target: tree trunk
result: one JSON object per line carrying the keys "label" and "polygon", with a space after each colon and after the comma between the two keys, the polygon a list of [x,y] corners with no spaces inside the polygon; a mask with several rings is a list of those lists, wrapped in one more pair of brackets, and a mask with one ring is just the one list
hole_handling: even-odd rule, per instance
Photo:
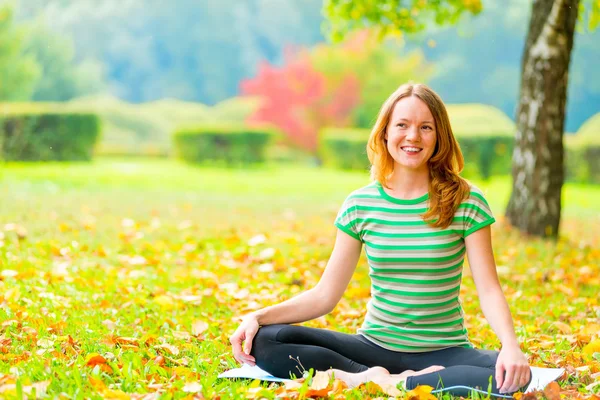
{"label": "tree trunk", "polygon": [[506,215],[510,223],[525,233],[545,237],[555,237],[558,233],[561,209],[561,192],[564,179],[563,160],[563,132],[569,67],[579,4],[579,0],[534,0],[528,34],[523,57],[519,106],[517,112],[517,128],[513,158],[513,188],[507,208]]}

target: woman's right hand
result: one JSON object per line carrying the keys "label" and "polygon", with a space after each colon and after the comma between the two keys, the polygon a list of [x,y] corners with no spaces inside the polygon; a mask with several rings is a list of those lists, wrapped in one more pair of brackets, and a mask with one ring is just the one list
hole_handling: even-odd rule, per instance
{"label": "woman's right hand", "polygon": [[[250,354],[252,347],[252,342],[259,328],[259,324],[256,315],[250,314],[244,318],[242,322],[230,338],[230,342],[232,346],[234,357],[238,362],[247,364],[251,366],[255,366],[255,358]],[[243,349],[242,348],[242,343],[244,343]]]}

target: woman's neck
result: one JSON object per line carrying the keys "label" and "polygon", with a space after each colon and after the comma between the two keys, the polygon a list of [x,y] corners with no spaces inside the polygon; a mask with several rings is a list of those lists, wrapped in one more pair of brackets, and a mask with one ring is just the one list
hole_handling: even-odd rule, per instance
{"label": "woman's neck", "polygon": [[388,180],[387,185],[396,197],[408,199],[419,197],[428,192],[430,178],[428,169],[422,170],[411,170],[395,168],[394,171]]}

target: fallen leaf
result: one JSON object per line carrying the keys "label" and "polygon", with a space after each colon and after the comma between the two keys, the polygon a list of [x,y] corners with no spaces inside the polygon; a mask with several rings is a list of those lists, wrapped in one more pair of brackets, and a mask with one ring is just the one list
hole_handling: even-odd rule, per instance
{"label": "fallen leaf", "polygon": [[113,342],[116,344],[123,345],[135,346],[139,346],[139,340],[138,338],[128,337],[123,337],[119,336],[113,338]]}
{"label": "fallen leaf", "polygon": [[161,306],[164,309],[169,310],[167,309],[172,309],[175,307],[175,303],[172,297],[167,295],[160,295],[154,298],[154,302]]}
{"label": "fallen leaf", "polygon": [[182,389],[183,392],[190,393],[196,393],[201,391],[203,387],[202,386],[199,382],[188,382],[190,383],[186,383]]}
{"label": "fallen leaf", "polygon": [[106,358],[103,356],[97,353],[91,353],[86,356],[85,361],[85,365],[93,367],[94,366],[100,364],[106,364],[107,362]]}
{"label": "fallen leaf", "polygon": [[195,321],[192,325],[192,334],[197,337],[198,336],[205,332],[209,327],[209,326],[206,322],[202,321]]}
{"label": "fallen leaf", "polygon": [[318,391],[327,388],[329,385],[330,377],[327,372],[321,371],[317,371],[314,376],[311,383],[310,388],[310,389]]}
{"label": "fallen leaf", "polygon": [[586,356],[592,357],[594,353],[598,352],[599,354],[600,352],[600,339],[597,339],[592,341],[583,348],[582,351]]}
{"label": "fallen leaf", "polygon": [[553,326],[557,328],[561,333],[566,334],[571,334],[572,332],[572,328],[568,325],[565,323],[559,321],[555,321],[550,325],[551,327]]}
{"label": "fallen leaf", "polygon": [[543,391],[548,400],[559,400],[561,399],[560,392],[560,387],[557,382],[553,381],[545,387]]}
{"label": "fallen leaf", "polygon": [[163,343],[163,344],[153,346],[154,349],[162,350],[162,351],[167,353],[168,354],[176,356],[179,355],[179,349],[176,347],[170,344]]}
{"label": "fallen leaf", "polygon": [[406,399],[411,400],[437,400],[437,397],[431,394],[433,387],[426,385],[420,385],[415,388],[407,393]]}

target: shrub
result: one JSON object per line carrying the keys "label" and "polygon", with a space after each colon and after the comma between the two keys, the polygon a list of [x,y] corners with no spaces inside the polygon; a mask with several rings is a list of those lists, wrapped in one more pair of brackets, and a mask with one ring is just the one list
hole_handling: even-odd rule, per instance
{"label": "shrub", "polygon": [[576,135],[567,135],[565,142],[565,160],[566,178],[570,181],[585,183],[591,183],[600,184],[600,136],[594,137],[590,135],[584,136],[578,132]]}
{"label": "shrub", "polygon": [[344,169],[357,169],[367,170],[370,164],[367,156],[366,147],[370,130],[357,128],[327,128],[320,131],[318,151],[324,165]]}
{"label": "shrub", "polygon": [[92,159],[94,147],[99,137],[100,129],[100,119],[94,114],[59,112],[34,105],[17,108],[0,116],[1,157],[5,160],[36,161],[86,161]]}
{"label": "shrub", "polygon": [[177,157],[191,163],[199,163],[212,162],[223,163],[228,166],[262,163],[266,160],[266,150],[271,141],[278,133],[271,127],[253,128],[237,125],[222,125],[200,126],[178,129],[173,136],[173,143]]}
{"label": "shrub", "polygon": [[501,134],[496,135],[473,137],[463,137],[456,135],[465,160],[465,167],[464,172],[465,176],[474,175],[478,175],[483,179],[488,179],[492,176],[509,174],[511,171],[512,155],[514,144],[514,137]]}

